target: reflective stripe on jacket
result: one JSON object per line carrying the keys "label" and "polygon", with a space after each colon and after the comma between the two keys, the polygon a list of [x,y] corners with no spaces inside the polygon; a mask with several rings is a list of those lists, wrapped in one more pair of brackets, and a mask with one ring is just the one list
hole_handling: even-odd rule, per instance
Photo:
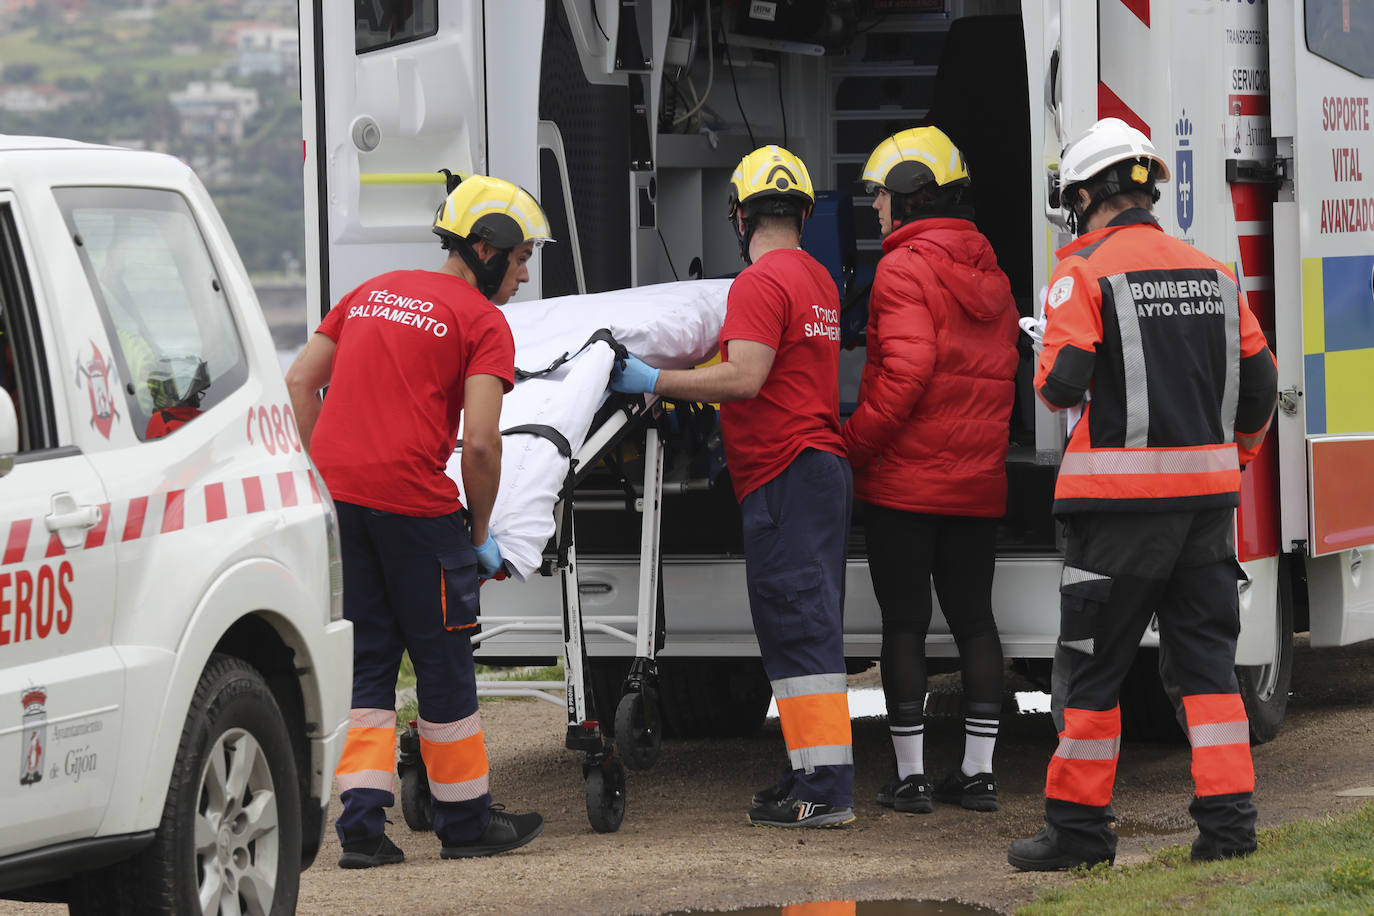
{"label": "reflective stripe on jacket", "polygon": [[1057,514],[1085,511],[1167,511],[1237,505],[1241,467],[1258,452],[1276,403],[1276,364],[1258,324],[1230,272],[1220,262],[1163,232],[1148,212],[1134,208],[1061,249],[1046,303],[1047,325],[1035,379],[1037,393],[1053,410],[1073,407],[1089,397],[1067,446],[1056,486],[1054,510]]}

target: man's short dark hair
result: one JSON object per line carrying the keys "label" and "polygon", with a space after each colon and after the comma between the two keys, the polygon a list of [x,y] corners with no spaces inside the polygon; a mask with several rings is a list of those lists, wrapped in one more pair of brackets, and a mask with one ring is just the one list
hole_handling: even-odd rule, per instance
{"label": "man's short dark hair", "polygon": [[756,229],[787,229],[801,233],[804,225],[804,207],[799,200],[778,196],[772,196],[743,205],[744,216],[752,221]]}

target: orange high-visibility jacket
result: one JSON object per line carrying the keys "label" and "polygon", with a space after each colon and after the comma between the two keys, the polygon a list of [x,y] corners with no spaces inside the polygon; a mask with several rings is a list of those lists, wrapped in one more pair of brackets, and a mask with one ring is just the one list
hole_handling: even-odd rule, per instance
{"label": "orange high-visibility jacket", "polygon": [[1036,392],[1051,409],[1068,409],[1088,400],[1064,453],[1056,486],[1055,514],[1088,511],[1171,511],[1237,505],[1241,466],[1255,456],[1268,428],[1276,403],[1277,363],[1232,274],[1221,263],[1163,231],[1148,212],[1134,208],[1060,249],[1046,304],[1047,322],[1035,379]]}

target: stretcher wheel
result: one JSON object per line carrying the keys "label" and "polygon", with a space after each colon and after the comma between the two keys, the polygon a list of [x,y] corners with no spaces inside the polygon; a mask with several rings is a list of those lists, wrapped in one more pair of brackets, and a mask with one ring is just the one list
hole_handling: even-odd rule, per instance
{"label": "stretcher wheel", "polygon": [[412,830],[418,832],[428,832],[433,830],[434,822],[432,799],[426,773],[422,768],[406,767],[400,775],[402,812],[407,826]]}
{"label": "stretcher wheel", "polygon": [[587,770],[585,789],[588,819],[594,830],[600,833],[610,833],[618,830],[624,817],[626,798],[626,786],[625,769],[618,759],[610,757]]}
{"label": "stretcher wheel", "polygon": [[615,744],[618,754],[633,769],[642,770],[650,768],[658,759],[662,741],[662,724],[655,691],[647,687],[642,690],[634,690],[621,697],[615,717]]}

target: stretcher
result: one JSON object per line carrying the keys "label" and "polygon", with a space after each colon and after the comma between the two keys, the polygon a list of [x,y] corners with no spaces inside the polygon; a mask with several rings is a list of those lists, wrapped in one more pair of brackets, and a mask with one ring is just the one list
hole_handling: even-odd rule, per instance
{"label": "stretcher", "polygon": [[[655,397],[614,395],[606,389],[614,361],[628,351],[661,368],[688,368],[706,361],[716,352],[730,280],[696,280],[509,304],[503,308],[516,343],[516,384],[502,404],[502,476],[489,527],[500,545],[508,578],[518,582],[534,574],[561,576],[562,620],[480,615],[473,645],[509,632],[561,629],[564,646],[564,681],[478,681],[478,696],[533,696],[566,708],[566,748],[582,753],[588,820],[597,832],[615,832],[623,820],[626,796],[625,764],[644,770],[656,762],[661,742],[655,658],[663,616],[659,548],[664,446],[652,419],[658,407]],[[573,515],[576,485],[626,439],[642,430],[645,438],[642,497],[626,484],[626,503],[641,513],[638,604],[635,617],[606,617],[585,623],[581,615]],[[587,675],[585,635],[589,630],[621,639],[635,646],[635,655],[616,710],[595,710]],[[401,738],[402,813],[412,830],[432,827],[427,780],[413,728]],[[461,442],[448,463],[448,473],[461,487]],[[601,723],[610,714],[616,738],[609,742]],[[503,582],[488,582],[487,588],[519,587]]]}

